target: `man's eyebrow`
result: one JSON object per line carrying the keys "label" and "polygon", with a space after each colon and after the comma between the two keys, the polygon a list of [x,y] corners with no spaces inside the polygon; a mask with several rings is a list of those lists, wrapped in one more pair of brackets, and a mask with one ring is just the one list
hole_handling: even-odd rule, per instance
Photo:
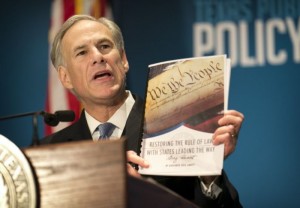
{"label": "man's eyebrow", "polygon": [[81,50],[87,47],[84,45],[80,45],[76,47],[73,49],[73,52],[75,52],[79,50]]}
{"label": "man's eyebrow", "polygon": [[108,42],[114,44],[114,41],[112,39],[105,37],[100,39],[96,42],[99,44],[99,43]]}
{"label": "man's eyebrow", "polygon": [[[107,38],[103,38],[99,39],[97,42],[96,40],[96,44],[101,44],[105,42],[108,42],[114,45],[114,43],[111,39]],[[76,53],[76,52],[86,48],[88,46],[84,44],[74,47],[75,48],[71,51],[75,53]]]}
{"label": "man's eyebrow", "polygon": [[101,40],[96,43],[98,46],[102,44],[112,44],[112,42],[106,39],[105,40]]}

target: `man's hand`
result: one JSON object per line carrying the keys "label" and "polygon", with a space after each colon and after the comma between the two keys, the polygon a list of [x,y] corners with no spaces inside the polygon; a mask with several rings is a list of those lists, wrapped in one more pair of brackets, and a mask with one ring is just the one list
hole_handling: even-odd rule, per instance
{"label": "man's hand", "polygon": [[229,110],[224,112],[224,116],[220,119],[219,119],[218,123],[220,126],[215,132],[213,136],[213,144],[216,145],[220,144],[224,144],[224,158],[227,158],[235,149],[238,137],[239,132],[243,121],[245,116],[241,113],[237,111],[233,110]]}
{"label": "man's hand", "polygon": [[139,156],[134,151],[130,150],[131,151],[127,151],[127,162],[128,160],[127,166],[127,170],[129,174],[136,177],[140,177],[140,175],[137,171],[130,163],[138,165],[144,168],[148,168],[149,167],[149,163]]}
{"label": "man's hand", "polygon": [[[244,115],[241,113],[237,111],[233,110],[229,110],[224,112],[224,116],[220,119],[219,119],[218,123],[220,126],[215,132],[213,136],[213,144],[216,145],[223,144],[224,142],[224,158],[226,159],[235,149],[237,142],[238,136],[242,123],[244,119]],[[202,176],[201,179],[206,186],[208,187],[218,176]]]}

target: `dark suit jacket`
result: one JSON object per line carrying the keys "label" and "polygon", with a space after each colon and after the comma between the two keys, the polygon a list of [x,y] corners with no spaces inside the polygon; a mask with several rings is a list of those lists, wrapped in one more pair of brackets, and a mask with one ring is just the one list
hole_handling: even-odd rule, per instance
{"label": "dark suit jacket", "polygon": [[[231,207],[229,208],[238,207],[242,207],[240,204],[238,194],[227,178],[224,171],[218,185],[222,188],[222,192],[216,200],[212,200],[204,196],[201,190],[199,181],[198,177],[179,177],[157,176],[152,177],[157,181],[187,199],[194,202],[202,207]],[[126,122],[125,129],[122,135],[126,136],[127,150],[133,150],[138,153],[140,152],[141,137],[142,131],[142,127],[144,111],[144,102],[138,97],[134,95],[135,103]],[[86,120],[84,112],[82,112],[79,120],[70,126],[60,131],[42,139],[41,144],[57,143],[74,141],[85,140],[90,140],[92,137],[89,130]]]}

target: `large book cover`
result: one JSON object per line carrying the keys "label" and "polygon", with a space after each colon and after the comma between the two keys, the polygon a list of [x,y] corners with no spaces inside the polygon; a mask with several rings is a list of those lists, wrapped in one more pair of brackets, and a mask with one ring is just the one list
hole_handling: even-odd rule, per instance
{"label": "large book cover", "polygon": [[224,145],[213,146],[212,141],[212,136],[214,132],[218,127],[217,122],[227,108],[230,73],[230,60],[226,58],[226,55],[215,55],[217,56],[198,57],[168,61],[149,65],[149,73],[147,86],[142,143],[140,156],[147,160],[150,164],[149,168],[139,168],[139,173],[153,175],[187,176],[216,175],[220,174],[223,167],[223,163]]}

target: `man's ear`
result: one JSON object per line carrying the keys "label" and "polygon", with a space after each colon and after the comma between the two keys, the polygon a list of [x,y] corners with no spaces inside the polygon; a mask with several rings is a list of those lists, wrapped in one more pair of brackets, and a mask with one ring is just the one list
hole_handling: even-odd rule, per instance
{"label": "man's ear", "polygon": [[64,87],[70,90],[74,88],[73,87],[68,71],[65,67],[61,66],[59,66],[58,69],[58,75],[60,80]]}
{"label": "man's ear", "polygon": [[126,74],[129,70],[129,65],[125,51],[123,49],[122,55],[121,53],[122,57],[122,64],[124,67]]}

